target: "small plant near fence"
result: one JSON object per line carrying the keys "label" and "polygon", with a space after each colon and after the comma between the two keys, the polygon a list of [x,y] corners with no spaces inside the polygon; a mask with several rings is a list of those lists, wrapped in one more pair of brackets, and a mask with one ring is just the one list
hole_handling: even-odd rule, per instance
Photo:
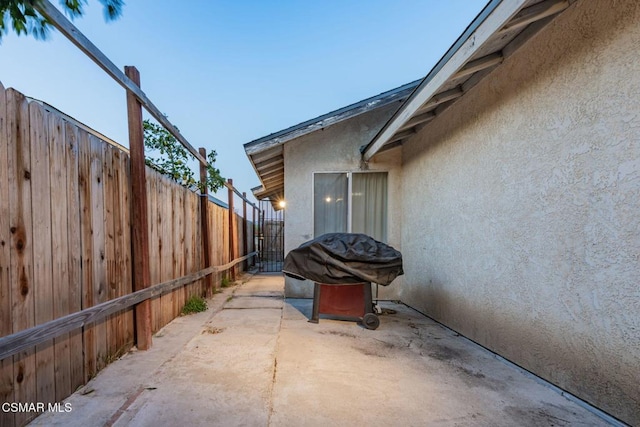
{"label": "small plant near fence", "polygon": [[230,287],[232,284],[232,282],[227,277],[223,277],[221,280],[221,287],[224,288]]}
{"label": "small plant near fence", "polygon": [[205,300],[200,296],[194,295],[186,302],[181,312],[182,315],[186,315],[206,311],[207,309],[207,304]]}

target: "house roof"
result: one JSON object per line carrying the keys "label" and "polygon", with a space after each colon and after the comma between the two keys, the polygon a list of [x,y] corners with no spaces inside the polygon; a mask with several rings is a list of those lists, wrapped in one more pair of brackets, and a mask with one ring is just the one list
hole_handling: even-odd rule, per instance
{"label": "house roof", "polygon": [[491,0],[442,58],[420,83],[418,87],[381,129],[369,144],[361,149],[364,161],[368,160],[390,143],[401,144],[422,130],[425,126],[467,93],[474,86],[489,74],[528,40],[576,0]]}
{"label": "house roof", "polygon": [[397,110],[372,140],[360,150],[365,162],[381,151],[400,145],[424,128],[430,122],[467,93],[470,89],[487,76],[508,57],[576,0],[491,0],[428,74],[422,79],[370,98],[245,144],[245,151],[263,185],[253,192],[258,199],[270,198],[274,200],[284,197],[284,167],[283,146],[286,142],[396,101],[403,101]]}
{"label": "house roof", "polygon": [[251,189],[258,199],[270,198],[274,200],[282,198],[284,191],[284,168],[283,145],[287,142],[308,134],[331,126],[351,118],[388,105],[395,102],[399,103],[407,99],[421,81],[417,80],[391,90],[328,113],[280,131],[244,144],[245,151],[261,181],[262,186]]}

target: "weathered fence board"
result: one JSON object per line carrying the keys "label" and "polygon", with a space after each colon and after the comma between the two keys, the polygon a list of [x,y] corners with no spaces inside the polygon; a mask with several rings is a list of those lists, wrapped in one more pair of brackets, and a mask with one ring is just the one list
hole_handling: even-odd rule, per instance
{"label": "weathered fence board", "polygon": [[[79,195],[79,213],[81,261],[81,299],[83,308],[91,306],[93,302],[93,265],[92,230],[91,183],[91,159],[89,135],[85,130],[79,130],[78,149],[78,173]],[[96,366],[95,331],[91,324],[83,329],[83,346],[84,362],[83,367],[84,381],[87,381],[96,374]]]}
{"label": "weathered fence board", "polygon": [[[131,238],[131,180],[129,154],[121,148],[103,141],[93,132],[38,101],[30,101],[13,89],[5,90],[0,83],[0,354],[0,395],[4,402],[59,402],[91,378],[108,363],[134,345],[134,305],[151,297],[153,332],[157,331],[178,316],[188,297],[207,294],[203,277],[211,274],[215,287],[237,262],[229,257],[229,215],[227,209],[208,202],[209,254],[213,267],[204,271],[200,217],[200,196],[150,168],[146,169],[151,261],[151,285],[162,284],[134,295]],[[1,412],[0,425],[23,425],[38,414]],[[233,229],[239,243],[248,229]],[[234,213],[234,223],[239,226],[245,222]],[[238,256],[245,255],[241,244]]]}
{"label": "weathered fence board", "polygon": [[[11,266],[10,235],[10,220],[9,197],[10,192],[9,183],[9,127],[6,93],[4,88],[0,82],[0,336],[12,334],[11,297],[11,279],[10,270]],[[13,384],[13,361],[8,359],[0,361],[0,399],[5,402],[14,401]],[[13,414],[0,411],[0,425],[9,425],[13,423]]]}
{"label": "weathered fence board", "polygon": [[[15,332],[35,326],[35,308],[33,284],[33,247],[31,197],[31,188],[30,184],[31,170],[28,102],[24,96],[10,88],[7,92],[7,103],[9,135],[9,188],[11,189],[9,198],[10,216],[11,247],[12,251],[11,264],[12,330]],[[35,401],[36,396],[35,367],[35,350],[27,349],[14,357],[13,378],[14,401],[24,402]],[[15,424],[24,424],[30,417],[26,413],[15,414]]]}
{"label": "weathered fence board", "polygon": [[[52,248],[51,231],[51,205],[50,192],[54,190],[51,186],[50,178],[49,163],[47,116],[40,105],[30,102],[29,107],[30,120],[31,164],[32,218],[33,236],[33,284],[35,308],[35,325],[53,320]],[[49,341],[36,347],[36,401],[46,402],[55,400],[54,380],[54,363],[53,342]]]}
{"label": "weathered fence board", "polygon": [[[161,237],[161,268],[162,274],[161,281],[165,281],[172,278],[172,267],[173,237],[171,232],[172,220],[172,213],[173,207],[171,195],[171,184],[168,177],[161,177],[162,193],[163,200],[159,205],[162,218]],[[168,324],[173,318],[173,292],[161,295],[161,326]]]}
{"label": "weathered fence board", "polygon": [[[184,216],[181,208],[184,204],[184,191],[177,186],[173,186],[172,191],[173,207],[172,211],[173,221],[173,248],[172,252],[173,270],[173,278],[183,277],[186,272],[184,266]],[[185,301],[185,289],[181,288],[173,292],[174,296],[174,300],[173,313],[179,313],[184,305]]]}
{"label": "weathered fence board", "polygon": [[[65,139],[65,127],[61,117],[55,114],[48,114],[49,141],[48,145],[49,153],[50,199],[51,207],[51,254],[52,276],[53,320],[69,313],[69,294],[67,290],[67,283],[69,283],[68,264],[68,235],[67,231],[69,227],[67,216],[68,211],[67,200],[67,165]],[[64,334],[54,340],[54,369],[55,381],[54,400],[59,401],[71,391],[71,385],[69,341],[69,334]]]}
{"label": "weathered fence board", "polygon": [[[66,254],[68,265],[68,284],[66,294],[68,298],[67,313],[60,313],[60,315],[77,312],[82,309],[82,253],[80,211],[79,156],[78,148],[79,144],[79,129],[73,124],[65,122],[65,137],[66,169],[67,177],[66,181],[67,209],[66,215],[68,225],[67,230],[68,250]],[[70,376],[69,393],[72,392],[84,383],[84,363],[82,329],[69,332],[69,356]],[[59,394],[56,387],[56,393],[58,401],[63,394],[67,393],[62,389]]]}
{"label": "weathered fence board", "polygon": [[[103,143],[96,137],[92,135],[89,138],[90,142],[91,162],[90,166],[91,170],[92,239],[93,245],[92,251],[93,271],[92,285],[93,289],[90,305],[95,305],[106,301],[106,252],[105,219],[105,202],[104,189],[105,173],[103,159]],[[96,372],[100,370],[106,365],[107,340],[106,319],[94,323],[95,341]]]}
{"label": "weathered fence board", "polygon": [[[131,216],[130,218],[131,204],[130,163],[129,156],[123,154],[121,157],[121,192],[122,202],[121,219],[123,227],[122,245],[123,251],[123,267],[122,290],[123,296],[134,292],[131,247]],[[122,350],[123,352],[129,349],[134,343],[135,324],[134,315],[134,308],[129,308],[123,311],[124,331],[124,340]]]}
{"label": "weathered fence board", "polygon": [[[198,263],[193,254],[193,239],[192,237],[194,233],[198,228],[198,224],[192,222],[189,214],[192,207],[193,193],[184,193],[184,202],[181,208],[184,219],[184,264],[185,273],[196,271]],[[184,295],[185,299],[190,298],[193,287],[188,285],[184,290]]]}
{"label": "weathered fence board", "polygon": [[[156,172],[151,170],[147,169],[146,174],[147,202],[148,229],[149,231],[149,253],[150,260],[158,260],[158,238],[156,210],[157,202],[157,181],[155,177]],[[157,298],[150,301],[151,309],[151,326],[153,331],[157,330],[156,327],[160,301]],[[160,283],[160,273],[155,265],[150,265],[150,270],[149,274],[151,283]]]}
{"label": "weathered fence board", "polygon": [[[118,276],[118,258],[116,258],[116,249],[115,222],[120,220],[116,216],[117,204],[115,188],[113,164],[114,148],[106,144],[102,144],[104,200],[105,248],[106,281],[105,286],[106,300],[112,300],[118,296],[117,283],[120,279]],[[117,315],[115,314],[105,319],[106,333],[106,342],[105,357],[108,361],[117,351],[118,332],[117,329]]]}

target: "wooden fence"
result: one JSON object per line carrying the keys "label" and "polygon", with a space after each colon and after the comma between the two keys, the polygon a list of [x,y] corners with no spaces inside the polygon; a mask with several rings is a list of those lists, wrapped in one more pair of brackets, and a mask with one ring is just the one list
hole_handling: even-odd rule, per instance
{"label": "wooden fence", "polygon": [[[110,143],[58,113],[12,89],[5,90],[0,83],[0,339],[16,333],[132,293],[131,219],[129,156],[125,149]],[[97,372],[134,345],[134,309],[129,305],[83,327],[72,329],[42,343],[0,360],[0,397],[2,402],[39,403],[45,404],[59,402],[93,377]],[[200,227],[200,196],[147,167],[147,187],[152,285],[199,272],[204,268]],[[205,295],[205,280],[199,280],[151,298],[153,332],[157,331],[178,316],[187,298],[193,295]],[[222,265],[230,262],[229,237],[229,210],[208,202],[211,265]],[[0,411],[0,425],[23,425],[39,413]],[[251,234],[253,225],[233,213],[237,243]],[[239,256],[245,255],[241,243],[234,252]],[[253,239],[249,239],[247,254],[253,251]]]}

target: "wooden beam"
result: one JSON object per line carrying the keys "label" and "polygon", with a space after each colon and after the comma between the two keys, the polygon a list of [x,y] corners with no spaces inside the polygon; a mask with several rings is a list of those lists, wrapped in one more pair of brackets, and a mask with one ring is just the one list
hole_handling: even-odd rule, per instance
{"label": "wooden beam", "polygon": [[282,145],[278,145],[267,150],[251,154],[250,155],[255,164],[257,164],[263,161],[268,160],[274,158],[282,158],[283,154],[283,149]]}
{"label": "wooden beam", "polygon": [[259,173],[262,175],[267,174],[274,171],[282,171],[284,170],[284,166],[282,162],[279,162],[281,163],[271,165],[271,166],[259,169]]}
{"label": "wooden beam", "polygon": [[273,188],[265,189],[261,192],[255,193],[254,194],[262,200],[267,198],[271,198],[275,196],[274,198],[283,198],[283,193],[284,189],[281,187],[277,187],[279,188]]}
{"label": "wooden beam", "polygon": [[406,139],[416,134],[416,130],[412,128],[405,131],[399,132],[391,137],[388,141],[388,143],[400,140]]}
{"label": "wooden beam", "polygon": [[[208,197],[207,176],[207,167],[201,164],[200,165],[200,212],[201,234],[203,257],[203,266],[205,269],[209,267],[211,263],[210,258],[210,238],[208,212],[208,205],[209,201]],[[207,275],[204,279],[207,299],[213,297],[213,282],[211,276]],[[207,155],[205,148],[199,148],[199,152],[202,157],[206,159]]]}
{"label": "wooden beam", "polygon": [[55,27],[120,85],[128,91],[132,93],[146,110],[168,131],[201,163],[207,165],[206,159],[201,157],[198,151],[183,137],[179,131],[153,103],[149,99],[143,91],[127,76],[121,72],[119,68],[88,39],[54,6],[47,0],[35,1],[33,6]]}
{"label": "wooden beam", "polygon": [[267,183],[280,182],[284,182],[284,174],[282,173],[269,177],[262,180],[264,185],[266,186],[269,184]]}
{"label": "wooden beam", "polygon": [[472,23],[458,40],[420,84],[408,99],[382,128],[372,140],[362,151],[362,157],[365,162],[370,160],[389,139],[413,116],[420,107],[441,90],[445,83],[467,63],[485,44],[499,30],[506,25],[517,12],[523,7],[527,0],[497,1],[491,2]]}
{"label": "wooden beam", "polygon": [[265,187],[268,188],[272,188],[273,186],[280,185],[284,183],[284,178],[273,178],[273,179],[266,182],[265,183]]}
{"label": "wooden beam", "polygon": [[284,159],[279,159],[279,160],[272,162],[264,162],[259,165],[260,166],[256,168],[261,173],[271,172],[270,171],[278,169],[284,169]]}
{"label": "wooden beam", "polygon": [[432,111],[430,111],[425,113],[417,115],[413,117],[399,130],[402,131],[412,128],[420,124],[425,123],[434,119],[437,115]]}
{"label": "wooden beam", "polygon": [[284,165],[284,160],[282,156],[278,156],[261,162],[259,163],[254,163],[254,166],[257,171],[259,171],[265,168],[271,167],[275,165],[282,167],[283,163]]}
{"label": "wooden beam", "polygon": [[[131,91],[127,91],[127,103],[130,155],[130,170],[132,195],[131,218],[132,252],[133,282],[133,289],[138,290],[148,288],[150,284],[150,270],[146,179],[146,171],[143,135],[142,109],[139,101]],[[135,308],[136,330],[136,344],[139,350],[148,350],[152,344],[151,307],[150,301],[143,301]],[[137,87],[140,83],[140,76],[138,70],[134,67],[126,66],[125,71],[128,77]]]}
{"label": "wooden beam", "polygon": [[418,109],[416,113],[421,113],[430,110],[439,105],[462,96],[464,92],[460,86],[455,87],[455,88],[435,94],[429,101]]}
{"label": "wooden beam", "polygon": [[223,265],[210,267],[182,277],[174,279],[104,302],[83,310],[4,337],[0,337],[0,360],[19,353],[32,347],[82,327],[87,324],[94,323],[110,315],[178,288],[194,282],[214,273],[227,270],[248,259],[257,255],[255,251]]}
{"label": "wooden beam", "polygon": [[276,169],[269,172],[261,175],[261,179],[264,181],[274,177],[282,176],[284,175],[284,171],[283,168],[279,168],[281,169]]}
{"label": "wooden beam", "polygon": [[543,18],[530,24],[524,29],[512,40],[505,46],[503,47],[502,52],[505,59],[509,57],[516,51],[521,47],[530,39],[554,19],[554,16],[548,16],[550,17]]}
{"label": "wooden beam", "polygon": [[247,198],[232,185],[232,180],[230,179],[226,182],[224,182],[224,186],[235,193],[237,195],[242,199],[247,201],[246,202],[251,206],[255,206],[256,205]]}
{"label": "wooden beam", "polygon": [[499,30],[499,34],[522,28],[523,27],[528,25],[531,23],[558,13],[569,7],[569,0],[547,0],[524,9],[517,14]]}
{"label": "wooden beam", "polygon": [[404,140],[399,140],[397,141],[391,142],[386,144],[380,149],[378,153],[380,153],[385,152],[394,148],[400,147],[406,141]]}
{"label": "wooden beam", "polygon": [[464,67],[453,76],[453,79],[457,79],[496,65],[501,63],[503,60],[503,56],[501,52],[496,52],[473,61],[468,62]]}

